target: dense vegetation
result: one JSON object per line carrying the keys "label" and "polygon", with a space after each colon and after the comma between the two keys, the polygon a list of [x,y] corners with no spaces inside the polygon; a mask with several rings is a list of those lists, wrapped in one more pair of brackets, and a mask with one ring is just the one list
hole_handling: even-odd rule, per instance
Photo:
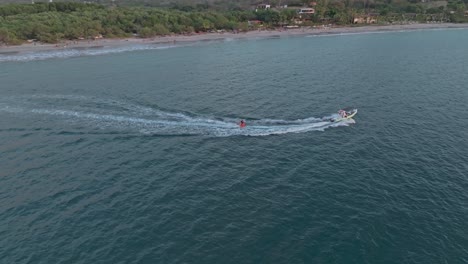
{"label": "dense vegetation", "polygon": [[223,12],[205,11],[196,11],[188,12],[177,10],[168,10],[152,8],[105,7],[101,5],[91,4],[65,3],[53,3],[49,4],[19,5],[10,5],[0,6],[0,42],[17,43],[23,40],[34,39],[44,42],[54,43],[62,39],[69,39],[90,38],[101,35],[109,38],[116,37],[127,37],[136,34],[142,37],[149,37],[159,35],[176,34],[196,32],[205,32],[213,30],[248,30],[247,20],[257,19],[272,25],[284,21],[290,21],[296,13],[292,10],[284,10],[280,12],[264,11],[257,12],[247,11],[227,11]]}
{"label": "dense vegetation", "polygon": [[[231,7],[227,5],[220,9],[215,8],[207,2],[193,2],[173,2],[171,7],[160,8],[146,7],[134,7],[71,2],[38,3],[32,4],[12,4],[0,5],[0,43],[17,44],[29,39],[35,39],[42,42],[54,43],[64,39],[70,39],[93,38],[103,34],[106,38],[119,37],[128,37],[136,34],[141,37],[198,32],[206,32],[214,30],[226,30],[245,31],[253,28],[257,25],[249,25],[248,21],[253,20],[262,21],[263,27],[273,27],[292,23],[293,19],[298,19],[295,9],[260,10],[256,12],[250,9],[243,9],[237,6]],[[406,2],[402,0],[387,0],[380,2],[367,0],[359,1],[346,0],[340,1],[319,0],[315,6],[316,14],[301,18],[305,25],[326,23],[347,24],[352,23],[354,17],[363,16],[368,16],[370,12],[379,17],[379,22],[412,20],[422,22],[429,20],[452,22],[468,22],[468,18],[465,12],[468,0],[455,0],[441,5],[433,4],[438,2],[433,2],[429,5],[417,2]],[[300,6],[303,2],[290,2]],[[222,1],[217,1],[218,8]]]}

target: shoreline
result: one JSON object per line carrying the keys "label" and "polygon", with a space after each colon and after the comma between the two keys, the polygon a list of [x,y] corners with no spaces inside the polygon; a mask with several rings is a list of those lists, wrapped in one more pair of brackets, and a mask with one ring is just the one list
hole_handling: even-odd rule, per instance
{"label": "shoreline", "polygon": [[109,39],[66,41],[56,44],[28,43],[15,46],[0,46],[0,56],[5,55],[13,55],[25,52],[39,52],[59,50],[85,49],[111,47],[122,47],[134,45],[161,44],[173,44],[230,39],[242,39],[263,38],[276,37],[325,35],[386,32],[427,30],[436,29],[468,29],[468,24],[459,24],[449,23],[431,24],[426,24],[379,25],[355,26],[328,27],[324,26],[288,29],[264,30],[257,30],[239,33],[224,32],[222,33],[195,33],[191,35],[182,35],[164,36],[149,38],[137,38]]}

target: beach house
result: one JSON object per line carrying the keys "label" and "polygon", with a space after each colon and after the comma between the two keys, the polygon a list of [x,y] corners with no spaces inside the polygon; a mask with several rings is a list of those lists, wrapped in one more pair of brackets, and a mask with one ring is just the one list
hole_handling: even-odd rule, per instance
{"label": "beach house", "polygon": [[257,4],[257,9],[271,9],[271,5],[269,4],[259,4],[258,6]]}
{"label": "beach house", "polygon": [[315,13],[315,9],[313,8],[301,8],[299,9],[298,10],[298,14],[313,14]]}
{"label": "beach house", "polygon": [[377,17],[380,15],[377,13],[369,13],[366,15],[358,16],[353,18],[353,24],[373,24],[377,23]]}

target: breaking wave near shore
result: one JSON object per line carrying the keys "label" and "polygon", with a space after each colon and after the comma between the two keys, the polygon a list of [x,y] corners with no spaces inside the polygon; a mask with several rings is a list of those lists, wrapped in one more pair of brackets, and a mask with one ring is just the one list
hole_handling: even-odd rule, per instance
{"label": "breaking wave near shore", "polygon": [[64,95],[44,96],[37,95],[26,97],[12,97],[0,99],[0,112],[13,114],[29,118],[53,118],[58,122],[65,122],[75,125],[79,125],[80,129],[86,128],[108,130],[126,133],[140,133],[146,135],[155,135],[174,136],[195,135],[220,137],[235,136],[263,136],[293,133],[303,133],[313,131],[323,131],[328,128],[349,125],[356,122],[352,119],[340,122],[331,122],[330,118],[337,118],[336,113],[322,118],[311,117],[303,119],[290,120],[274,119],[264,119],[246,120],[248,125],[244,129],[238,126],[239,118],[221,117],[193,114],[188,112],[174,111],[159,108],[155,106],[147,106],[116,100],[79,96],[68,96]]}
{"label": "breaking wave near shore", "polygon": [[14,52],[0,54],[0,62],[24,62],[41,60],[56,59],[61,59],[77,57],[88,56],[96,56],[128,52],[136,51],[155,50],[166,49],[178,47],[182,45],[163,45],[151,44],[143,45],[139,45],[117,46],[118,47],[106,46],[76,47],[64,48],[57,48],[56,50],[40,51]]}

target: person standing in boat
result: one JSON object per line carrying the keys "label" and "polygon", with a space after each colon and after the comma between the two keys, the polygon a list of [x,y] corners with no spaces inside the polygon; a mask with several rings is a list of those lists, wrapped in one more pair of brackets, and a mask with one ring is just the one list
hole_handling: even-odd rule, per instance
{"label": "person standing in boat", "polygon": [[342,118],[346,118],[347,116],[347,115],[346,111],[342,110],[340,110],[339,113]]}

